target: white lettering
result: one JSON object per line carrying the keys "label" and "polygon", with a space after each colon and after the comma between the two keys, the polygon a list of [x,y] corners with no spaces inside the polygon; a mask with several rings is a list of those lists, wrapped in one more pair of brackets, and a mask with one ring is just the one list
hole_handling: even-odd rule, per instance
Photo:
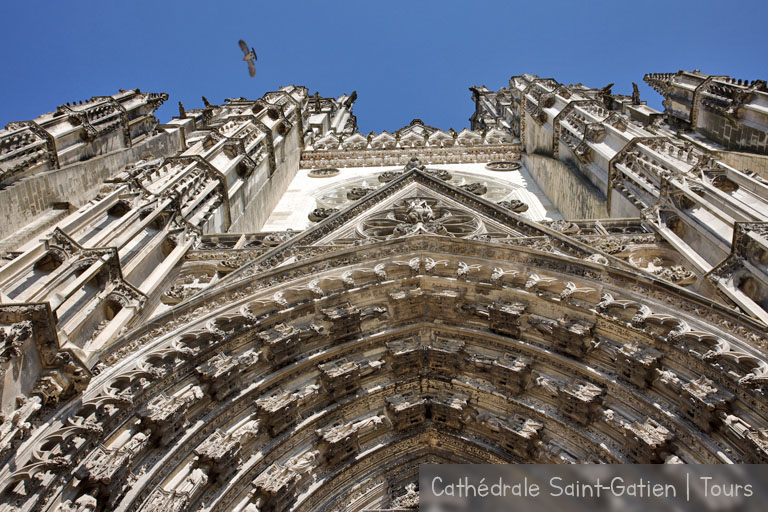
{"label": "white lettering", "polygon": [[438,492],[435,488],[435,484],[438,480],[442,483],[442,478],[438,476],[433,478],[432,483],[432,491],[435,496],[442,496],[442,492]]}

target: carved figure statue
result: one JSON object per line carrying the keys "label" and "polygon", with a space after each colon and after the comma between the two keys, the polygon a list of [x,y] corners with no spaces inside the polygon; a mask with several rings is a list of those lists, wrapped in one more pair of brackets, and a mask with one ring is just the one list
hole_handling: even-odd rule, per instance
{"label": "carved figure statue", "polygon": [[410,222],[414,224],[418,222],[426,222],[434,220],[434,214],[432,209],[429,205],[426,200],[409,200],[408,205],[407,216]]}
{"label": "carved figure statue", "polygon": [[92,496],[87,494],[86,493],[73,502],[69,501],[64,502],[57,508],[57,512],[94,512],[98,505],[97,500]]}

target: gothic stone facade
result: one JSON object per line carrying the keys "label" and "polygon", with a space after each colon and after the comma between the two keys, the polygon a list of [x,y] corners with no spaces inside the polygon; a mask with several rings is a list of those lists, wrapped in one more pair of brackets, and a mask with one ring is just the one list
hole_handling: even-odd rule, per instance
{"label": "gothic stone facade", "polygon": [[665,98],[663,113],[632,97],[529,75],[514,76],[500,91],[471,87],[475,107],[470,129],[445,131],[416,120],[396,132],[360,134],[352,110],[357,94],[332,98],[290,85],[256,100],[237,98],[187,111],[161,125],[152,113],[168,96],[134,90],[65,105],[32,121],[13,123],[0,132],[0,267],[0,511],[215,511],[410,510],[419,506],[414,480],[421,462],[768,463],[768,171],[765,167],[768,99],[765,82],[683,72],[645,76]]}

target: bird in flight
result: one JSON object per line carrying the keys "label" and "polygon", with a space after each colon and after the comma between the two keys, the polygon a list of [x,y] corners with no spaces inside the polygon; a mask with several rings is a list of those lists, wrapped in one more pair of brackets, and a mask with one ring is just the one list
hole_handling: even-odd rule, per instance
{"label": "bird in flight", "polygon": [[243,60],[247,62],[250,76],[255,78],[255,61],[258,59],[253,48],[249,48],[247,44],[243,40],[239,40],[239,45],[244,54]]}

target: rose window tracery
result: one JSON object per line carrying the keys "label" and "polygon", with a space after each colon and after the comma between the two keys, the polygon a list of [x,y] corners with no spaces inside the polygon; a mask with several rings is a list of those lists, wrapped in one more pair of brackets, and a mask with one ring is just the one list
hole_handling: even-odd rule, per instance
{"label": "rose window tracery", "polygon": [[464,211],[446,206],[439,200],[425,197],[410,197],[394,203],[393,207],[363,221],[359,228],[359,234],[366,238],[377,240],[384,240],[419,234],[432,234],[453,237],[464,238],[477,234],[482,226],[478,218]]}

